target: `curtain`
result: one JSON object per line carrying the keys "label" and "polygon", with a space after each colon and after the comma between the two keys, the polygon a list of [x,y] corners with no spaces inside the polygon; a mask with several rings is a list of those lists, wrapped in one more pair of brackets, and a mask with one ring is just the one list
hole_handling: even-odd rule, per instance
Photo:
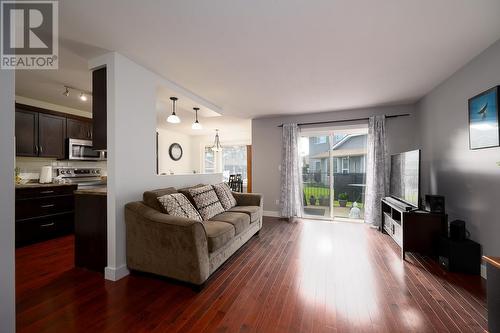
{"label": "curtain", "polygon": [[281,176],[280,215],[283,218],[302,217],[302,207],[303,203],[302,198],[301,168],[298,147],[299,149],[299,128],[297,124],[284,124],[282,130],[282,149]]}
{"label": "curtain", "polygon": [[369,126],[367,148],[366,190],[365,197],[365,222],[370,223],[375,227],[379,227],[381,223],[381,199],[386,196],[387,188],[386,147],[385,116],[383,115],[369,117]]}

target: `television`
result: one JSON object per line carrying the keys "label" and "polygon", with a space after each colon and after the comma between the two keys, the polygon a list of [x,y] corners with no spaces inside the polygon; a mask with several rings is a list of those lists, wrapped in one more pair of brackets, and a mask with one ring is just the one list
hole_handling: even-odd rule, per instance
{"label": "television", "polygon": [[420,150],[413,150],[397,154],[391,156],[390,187],[390,196],[407,204],[416,208],[419,208],[420,186]]}

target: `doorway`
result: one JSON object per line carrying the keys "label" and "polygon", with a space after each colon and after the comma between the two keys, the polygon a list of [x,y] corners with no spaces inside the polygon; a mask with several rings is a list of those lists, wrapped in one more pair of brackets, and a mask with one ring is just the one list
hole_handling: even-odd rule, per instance
{"label": "doorway", "polygon": [[325,129],[309,129],[301,130],[299,153],[301,158],[303,198],[303,215],[308,218],[314,218],[331,220],[335,219],[359,222],[364,222],[364,211],[366,176],[366,154],[368,130],[366,124],[346,127],[337,127]]}

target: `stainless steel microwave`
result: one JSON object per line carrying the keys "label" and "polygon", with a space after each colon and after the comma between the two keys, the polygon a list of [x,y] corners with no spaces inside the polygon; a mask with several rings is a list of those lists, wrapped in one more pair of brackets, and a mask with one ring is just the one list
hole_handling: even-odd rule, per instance
{"label": "stainless steel microwave", "polygon": [[97,161],[106,160],[106,156],[105,152],[94,150],[92,147],[92,141],[88,140],[72,139],[67,139],[66,152],[66,159],[71,160]]}

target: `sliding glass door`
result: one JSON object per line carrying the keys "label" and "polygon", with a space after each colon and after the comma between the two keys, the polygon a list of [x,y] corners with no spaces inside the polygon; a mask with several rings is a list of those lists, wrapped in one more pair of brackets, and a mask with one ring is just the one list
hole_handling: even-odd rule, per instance
{"label": "sliding glass door", "polygon": [[314,132],[308,131],[301,134],[299,149],[302,163],[302,180],[303,190],[304,216],[312,218],[332,219],[336,218],[347,219],[355,221],[364,221],[364,202],[366,166],[366,153],[367,131],[365,127],[360,128],[338,129],[333,129]]}

